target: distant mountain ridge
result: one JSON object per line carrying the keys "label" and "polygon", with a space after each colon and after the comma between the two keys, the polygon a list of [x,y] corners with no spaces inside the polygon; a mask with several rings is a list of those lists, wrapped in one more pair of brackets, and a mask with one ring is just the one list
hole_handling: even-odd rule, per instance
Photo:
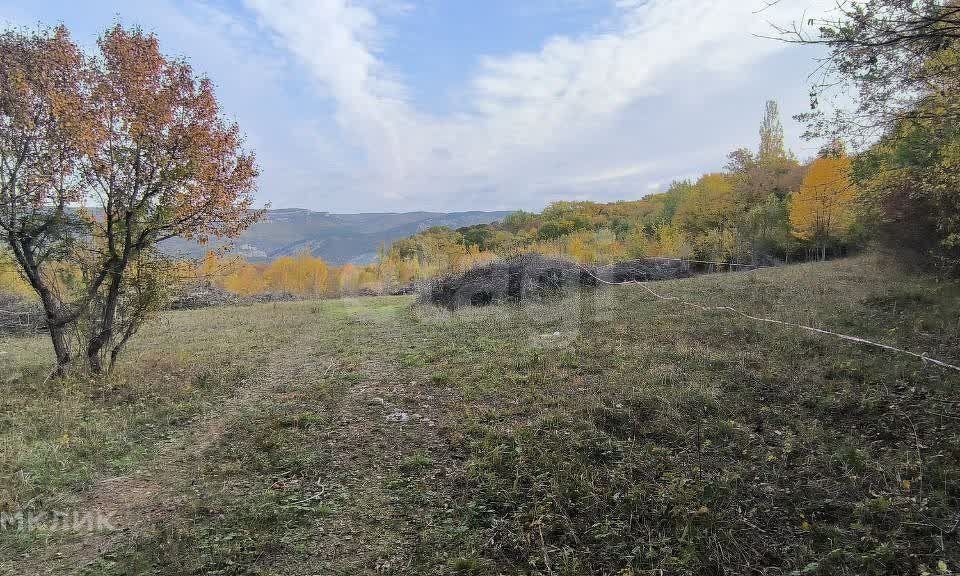
{"label": "distant mountain ridge", "polygon": [[[341,265],[346,263],[365,264],[374,261],[380,247],[434,226],[457,228],[498,221],[511,212],[500,211],[477,211],[446,213],[428,212],[339,214],[301,209],[279,209],[267,211],[262,220],[252,226],[238,238],[234,240],[232,253],[240,255],[251,261],[265,261],[307,250],[333,264]],[[164,243],[164,250],[172,254],[192,257],[201,256],[212,247],[180,239],[174,239]]]}

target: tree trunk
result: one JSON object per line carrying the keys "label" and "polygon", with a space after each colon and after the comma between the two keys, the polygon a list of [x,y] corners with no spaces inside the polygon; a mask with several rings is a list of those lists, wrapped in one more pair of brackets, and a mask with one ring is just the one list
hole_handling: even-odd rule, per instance
{"label": "tree trunk", "polygon": [[102,350],[112,340],[113,326],[117,299],[112,290],[108,293],[104,308],[104,312],[100,320],[100,330],[90,337],[87,348],[87,357],[89,366],[92,373],[97,374],[103,374],[103,367],[100,355]]}
{"label": "tree trunk", "polygon": [[110,362],[108,367],[108,371],[112,372],[118,358],[127,343],[136,330],[137,326],[135,319],[131,321],[118,344],[114,346],[110,353]]}
{"label": "tree trunk", "polygon": [[87,345],[87,358],[91,373],[100,374],[104,372],[101,356],[101,351],[112,339],[117,307],[119,300],[121,284],[125,267],[125,261],[114,266],[110,280],[99,325],[99,330],[92,335]]}
{"label": "tree trunk", "polygon": [[66,338],[66,329],[62,326],[57,326],[53,320],[48,317],[48,329],[54,348],[57,364],[56,373],[57,377],[65,375],[68,368],[72,360],[72,356]]}
{"label": "tree trunk", "polygon": [[54,350],[57,364],[56,373],[58,377],[65,375],[69,365],[72,361],[72,356],[67,339],[67,323],[60,305],[47,285],[43,283],[39,274],[36,270],[31,270],[34,274],[30,277],[37,280],[31,283],[38,294],[42,303],[46,317],[47,330],[50,335]]}

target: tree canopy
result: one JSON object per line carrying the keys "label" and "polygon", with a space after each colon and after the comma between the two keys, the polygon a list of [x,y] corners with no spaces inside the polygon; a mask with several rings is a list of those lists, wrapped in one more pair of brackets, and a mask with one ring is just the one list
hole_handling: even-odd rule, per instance
{"label": "tree canopy", "polygon": [[849,231],[855,221],[855,203],[858,192],[850,180],[851,161],[847,155],[818,158],[811,164],[801,186],[792,196],[789,216],[793,234],[801,240],[813,241],[821,248],[830,242],[843,239]]}
{"label": "tree canopy", "polygon": [[0,225],[7,246],[44,307],[59,366],[64,367],[73,359],[65,328],[84,316],[84,353],[93,372],[101,372],[106,349],[112,363],[156,301],[166,258],[156,249],[160,241],[176,236],[205,241],[212,236],[236,236],[260,215],[252,208],[257,170],[253,155],[244,150],[237,124],[222,120],[210,80],[195,75],[187,62],[162,55],[157,37],[137,29],[128,30],[117,24],[99,39],[97,53],[84,55],[63,27],[32,32],[6,31],[0,37]]}

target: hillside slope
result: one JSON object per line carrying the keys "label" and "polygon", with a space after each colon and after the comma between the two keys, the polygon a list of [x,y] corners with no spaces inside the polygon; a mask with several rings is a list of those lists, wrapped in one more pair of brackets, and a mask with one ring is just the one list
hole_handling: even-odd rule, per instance
{"label": "hillside slope", "polygon": [[[960,571],[960,374],[884,350],[661,300],[634,285],[577,294],[562,301],[450,312],[416,306],[405,296],[172,312],[136,341],[111,382],[47,382],[43,339],[0,340],[0,373],[11,374],[2,403],[0,470],[3,502],[12,510],[110,510],[118,531],[98,533],[0,531],[0,573],[158,574],[915,574]],[[960,364],[960,285],[903,275],[867,258],[654,283],[660,294],[855,334]]]}
{"label": "hillside slope", "polygon": [[[504,217],[509,212],[481,212],[436,213],[430,212],[337,214],[299,209],[268,210],[263,219],[245,232],[234,242],[237,253],[252,261],[263,261],[307,250],[329,262],[338,265],[347,263],[364,264],[374,261],[379,247],[434,226],[461,227],[494,222]],[[163,246],[168,252],[195,257],[204,254],[210,247],[174,238]]]}

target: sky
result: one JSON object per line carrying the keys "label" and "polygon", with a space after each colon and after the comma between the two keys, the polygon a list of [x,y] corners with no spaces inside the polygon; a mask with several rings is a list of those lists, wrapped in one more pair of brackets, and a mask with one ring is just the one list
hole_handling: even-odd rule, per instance
{"label": "sky", "polygon": [[197,73],[211,77],[226,117],[238,123],[261,168],[257,198],[275,208],[303,208],[332,212],[376,212],[540,209],[554,200],[628,201],[665,189],[671,181],[722,169],[729,151],[742,147],[756,149],[765,100],[778,100],[788,145],[800,159],[812,156],[820,144],[801,140],[803,127],[791,117],[808,109],[809,76],[816,68],[817,49],[767,39],[773,28],[824,13],[831,0],[665,0],[212,0],[88,1],[0,0],[0,23],[6,26],[67,25],[78,43],[93,51],[97,36],[116,22],[156,32],[165,54],[187,58]]}

